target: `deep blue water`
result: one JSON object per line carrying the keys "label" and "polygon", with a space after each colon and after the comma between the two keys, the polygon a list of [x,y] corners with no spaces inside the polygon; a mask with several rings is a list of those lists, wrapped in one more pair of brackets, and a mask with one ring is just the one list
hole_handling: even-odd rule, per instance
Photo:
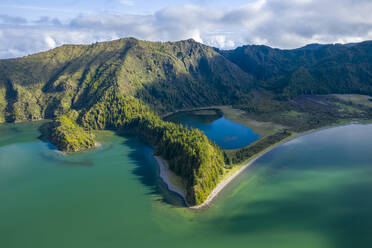
{"label": "deep blue water", "polygon": [[207,137],[224,149],[235,149],[240,148],[246,146],[260,138],[260,134],[254,133],[252,129],[240,124],[227,119],[222,116],[217,114],[213,115],[199,115],[192,112],[180,112],[166,118],[166,120],[182,124],[188,127],[198,128],[205,133]]}

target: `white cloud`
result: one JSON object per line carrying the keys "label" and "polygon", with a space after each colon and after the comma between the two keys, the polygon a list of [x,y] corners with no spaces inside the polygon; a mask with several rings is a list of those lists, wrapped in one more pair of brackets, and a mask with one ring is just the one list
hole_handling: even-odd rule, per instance
{"label": "white cloud", "polygon": [[50,48],[54,48],[56,47],[56,43],[53,38],[49,37],[51,36],[46,36],[45,38],[45,42],[48,47],[48,48],[52,49]]}
{"label": "white cloud", "polygon": [[232,40],[227,38],[226,35],[214,35],[210,36],[208,40],[207,39],[209,45],[216,47],[230,48],[234,48],[235,46],[235,42]]}
{"label": "white cloud", "polygon": [[[356,42],[372,38],[372,1],[362,0],[256,0],[238,8],[230,9],[215,9],[194,5],[172,6],[148,15],[137,15],[104,13],[78,16],[69,22],[62,24],[57,18],[43,17],[36,21],[31,22],[20,17],[0,16],[0,57],[3,58],[24,55],[45,50],[67,43],[90,43],[98,41],[109,40],[129,36],[152,41],[172,41],[192,38],[197,41],[214,46],[228,49],[245,44],[263,44],[283,48],[294,48],[310,43]],[[120,2],[129,5],[135,2],[125,0]]]}

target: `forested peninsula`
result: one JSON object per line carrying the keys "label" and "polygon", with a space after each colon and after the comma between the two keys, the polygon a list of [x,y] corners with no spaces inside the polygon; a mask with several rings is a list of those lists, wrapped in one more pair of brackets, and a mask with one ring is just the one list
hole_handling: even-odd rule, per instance
{"label": "forested peninsula", "polygon": [[[0,122],[15,122],[32,120],[53,119],[45,129],[46,137],[62,151],[77,152],[93,148],[96,144],[92,131],[105,129],[118,130],[132,130],[154,148],[155,154],[167,160],[172,171],[186,182],[186,200],[189,206],[202,204],[230,168],[247,160],[268,147],[281,141],[294,133],[352,120],[368,120],[372,118],[371,102],[368,95],[372,95],[372,42],[347,45],[320,45],[291,50],[282,50],[261,46],[246,46],[229,51],[222,51],[190,40],[177,42],[148,42],[129,38],[108,42],[97,43],[90,45],[67,45],[45,52],[21,58],[0,60]],[[231,151],[224,151],[206,137],[201,131],[163,120],[160,116],[177,110],[212,106],[229,105],[241,110],[246,118],[263,123],[276,123],[278,127],[269,131],[259,140],[248,147]],[[365,95],[356,98],[333,95],[343,93]]]}

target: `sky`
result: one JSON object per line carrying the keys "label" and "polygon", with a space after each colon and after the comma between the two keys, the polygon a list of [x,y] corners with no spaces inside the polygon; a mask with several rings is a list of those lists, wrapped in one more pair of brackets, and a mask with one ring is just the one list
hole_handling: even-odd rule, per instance
{"label": "sky", "polygon": [[64,44],[88,44],[100,41],[105,41],[128,37],[152,41],[177,41],[191,38],[204,44],[224,49],[232,49],[239,46],[249,44],[265,45],[285,49],[297,48],[310,43],[343,43],[358,42],[372,39],[372,0],[187,0],[100,0],[66,0],[62,1],[54,0],[0,0],[0,58],[13,58],[51,49]]}

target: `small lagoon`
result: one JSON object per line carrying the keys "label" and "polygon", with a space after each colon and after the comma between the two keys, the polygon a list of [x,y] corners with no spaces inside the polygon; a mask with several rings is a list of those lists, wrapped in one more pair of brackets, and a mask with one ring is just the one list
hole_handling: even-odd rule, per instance
{"label": "small lagoon", "polygon": [[165,118],[165,120],[170,121],[177,123],[180,123],[187,127],[197,128],[204,132],[206,136],[222,148],[225,149],[235,149],[244,147],[259,139],[260,134],[254,133],[252,129],[248,127],[238,123],[232,121],[227,119],[220,114],[214,110],[199,110],[201,111],[185,112],[180,112],[172,115]]}

